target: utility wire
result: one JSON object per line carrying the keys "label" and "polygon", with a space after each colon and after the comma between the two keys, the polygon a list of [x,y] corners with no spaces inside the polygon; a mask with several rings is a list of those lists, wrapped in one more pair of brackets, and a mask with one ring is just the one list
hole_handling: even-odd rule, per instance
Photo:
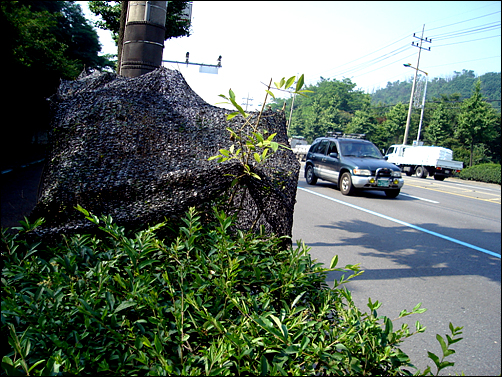
{"label": "utility wire", "polygon": [[452,45],[466,43],[476,41],[493,38],[502,36],[500,34],[498,35],[488,37],[475,39],[466,41],[461,41],[459,42],[446,44],[434,46],[437,47],[435,48],[440,47]]}
{"label": "utility wire", "polygon": [[501,12],[502,11],[498,11],[492,13],[477,17],[462,21],[457,22],[452,24],[445,25],[434,28],[432,28],[428,29],[428,32],[446,27],[455,25],[466,22],[481,18],[496,14]]}
{"label": "utility wire", "polygon": [[[394,50],[374,58],[359,63],[355,66],[349,67],[342,69],[341,68],[372,55],[381,50],[385,49],[398,43],[405,39],[409,38],[409,35],[406,36],[381,48],[363,56],[321,73],[321,77],[328,72],[336,71],[330,74],[331,77],[340,76],[361,71],[407,51],[410,46],[402,46]],[[468,35],[491,31],[495,28],[500,27],[500,22],[493,22],[465,29],[442,33],[430,38],[434,40],[443,40],[455,38],[464,37]],[[435,30],[463,23],[486,17],[500,13],[499,11],[484,15],[430,29],[427,31]],[[434,48],[488,39],[500,36],[501,35],[488,37],[440,45],[434,45]],[[359,77],[386,67],[397,62],[397,60],[369,71],[356,75]],[[413,54],[399,59],[401,60],[413,56]],[[456,63],[447,63],[451,65]]]}
{"label": "utility wire", "polygon": [[482,32],[490,31],[491,30],[496,29],[498,30],[502,24],[499,22],[494,25],[489,26],[485,26],[475,29],[471,28],[469,29],[465,29],[457,31],[453,31],[448,33],[441,34],[434,36],[434,35],[429,38],[436,40],[438,40],[454,38],[461,36],[465,36],[471,34],[476,34]]}

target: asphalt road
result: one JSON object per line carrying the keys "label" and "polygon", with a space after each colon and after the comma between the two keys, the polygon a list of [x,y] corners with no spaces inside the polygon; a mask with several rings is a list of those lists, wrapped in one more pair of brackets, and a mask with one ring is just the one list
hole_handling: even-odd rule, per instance
{"label": "asphalt road", "polygon": [[[443,182],[406,176],[404,189],[396,199],[388,199],[381,192],[367,192],[348,197],[342,195],[333,184],[320,180],[316,186],[308,186],[301,171],[294,216],[293,241],[301,239],[309,246],[313,257],[328,265],[335,254],[339,255],[339,266],[360,263],[365,273],[347,285],[357,305],[365,311],[368,298],[384,303],[377,313],[395,319],[402,309],[410,310],[418,303],[429,310],[424,313],[396,321],[394,327],[399,327],[404,320],[414,330],[416,320],[428,328],[425,333],[415,335],[403,343],[402,348],[421,371],[433,362],[427,358],[427,351],[442,355],[435,334],[449,334],[448,323],[452,322],[454,326],[463,326],[463,340],[452,347],[457,351],[448,360],[455,362],[455,366],[444,370],[443,375],[464,373],[468,375],[500,375],[501,343],[501,238],[500,186],[475,183],[448,179]],[[329,276],[330,283],[340,275],[333,274]]]}

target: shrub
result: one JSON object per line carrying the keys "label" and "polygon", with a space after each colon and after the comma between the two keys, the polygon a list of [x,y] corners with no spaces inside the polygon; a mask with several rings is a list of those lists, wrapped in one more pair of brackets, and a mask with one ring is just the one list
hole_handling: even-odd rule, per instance
{"label": "shrub", "polygon": [[459,178],[466,180],[471,180],[489,183],[494,183],[501,184],[501,164],[486,163],[488,164],[483,164],[477,165],[463,169],[460,173]]}
{"label": "shrub", "polygon": [[[277,374],[305,375],[322,374],[344,374],[407,375],[413,367],[409,357],[397,347],[403,340],[426,329],[417,322],[415,331],[411,332],[406,324],[395,331],[391,319],[377,316],[378,302],[368,301],[369,313],[363,313],[355,306],[350,293],[343,284],[361,273],[357,264],[338,268],[336,255],[328,269],[312,260],[305,245],[300,242],[295,249],[281,247],[281,238],[258,233],[230,232],[234,219],[215,209],[210,224],[204,226],[193,208],[186,215],[175,239],[159,239],[156,234],[164,223],[130,234],[107,217],[99,218],[80,208],[87,218],[101,228],[101,235],[75,235],[54,246],[27,242],[25,237],[39,222],[30,226],[26,220],[14,235],[2,230],[2,257],[4,261],[2,280],[2,333],[8,334],[9,346],[3,349],[2,368],[6,374],[56,375],[67,374],[159,375],[176,374],[190,375]],[[444,357],[454,352],[449,347],[461,331],[449,324],[453,335],[446,344],[442,338],[443,358],[430,354],[438,370],[453,364],[445,361]],[[341,271],[345,274],[330,289],[325,282],[327,271]],[[397,318],[424,311],[419,304],[410,312],[403,310]]]}

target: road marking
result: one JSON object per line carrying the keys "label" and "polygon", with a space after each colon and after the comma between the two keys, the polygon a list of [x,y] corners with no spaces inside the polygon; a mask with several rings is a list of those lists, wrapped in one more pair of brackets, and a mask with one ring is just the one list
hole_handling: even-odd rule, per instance
{"label": "road marking", "polygon": [[388,220],[414,229],[458,244],[481,252],[501,259],[501,255],[494,252],[476,246],[441,234],[434,232],[400,220],[375,212],[340,200],[300,187],[296,187],[299,189],[308,193],[313,194],[346,206],[368,213]]}
{"label": "road marking", "polygon": [[420,200],[430,202],[435,204],[439,204],[440,203],[436,201],[423,198],[414,196],[408,194],[400,193],[401,196],[405,196]]}
{"label": "road marking", "polygon": [[[500,198],[489,199],[484,199],[468,195],[465,195],[442,190],[415,185],[407,184],[407,186],[415,187],[428,190],[444,193],[463,197],[484,201],[493,202],[493,200],[496,200]],[[498,195],[496,194],[486,194],[489,195]],[[466,192],[469,190],[465,190]]]}

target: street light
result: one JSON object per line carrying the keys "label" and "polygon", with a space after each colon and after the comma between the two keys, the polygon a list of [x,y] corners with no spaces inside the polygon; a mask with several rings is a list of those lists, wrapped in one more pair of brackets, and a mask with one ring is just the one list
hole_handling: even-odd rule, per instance
{"label": "street light", "polygon": [[[423,72],[426,76],[426,86],[427,86],[428,77],[428,73],[424,71],[412,66],[410,62],[402,65],[411,68],[415,70],[414,80],[413,82],[408,112],[407,120],[403,142],[403,145],[405,145],[407,141],[408,134],[411,120],[411,115],[415,90],[417,75],[418,71]],[[425,88],[422,104],[421,115],[419,129],[417,137],[417,145],[419,139],[422,123],[425,103],[426,87]]]}

